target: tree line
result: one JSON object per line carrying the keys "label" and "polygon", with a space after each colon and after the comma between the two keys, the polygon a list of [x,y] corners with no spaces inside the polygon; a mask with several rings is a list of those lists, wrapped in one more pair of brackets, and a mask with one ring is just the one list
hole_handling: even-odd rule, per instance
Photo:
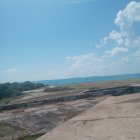
{"label": "tree line", "polygon": [[44,87],[44,84],[37,83],[33,83],[28,81],[21,83],[16,82],[12,83],[7,82],[9,83],[1,83],[0,86],[0,99],[6,98],[9,97],[14,97],[22,94],[23,91],[27,91],[36,89]]}

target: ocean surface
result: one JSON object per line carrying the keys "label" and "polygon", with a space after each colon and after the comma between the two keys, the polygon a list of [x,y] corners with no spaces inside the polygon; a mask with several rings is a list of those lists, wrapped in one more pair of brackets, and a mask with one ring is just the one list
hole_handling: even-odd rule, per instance
{"label": "ocean surface", "polygon": [[122,80],[133,79],[140,78],[140,73],[136,73],[138,74],[124,74],[120,75],[104,76],[95,76],[89,77],[75,78],[63,79],[51,80],[47,80],[33,81],[36,83],[41,83],[47,85],[63,85],[72,84],[83,83],[92,82],[107,81]]}

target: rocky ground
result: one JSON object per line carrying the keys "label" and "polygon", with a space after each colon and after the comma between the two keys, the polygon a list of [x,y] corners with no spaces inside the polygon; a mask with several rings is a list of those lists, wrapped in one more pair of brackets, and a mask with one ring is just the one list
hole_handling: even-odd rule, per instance
{"label": "rocky ground", "polygon": [[110,97],[101,102],[94,107],[92,107],[88,110],[75,117],[67,122],[60,126],[43,136],[38,139],[39,140],[140,140],[140,93],[136,93],[136,94],[125,95],[121,96]]}
{"label": "rocky ground", "polygon": [[[37,106],[26,108],[21,108],[13,110],[6,111],[0,112],[0,140],[34,140],[45,133],[49,132],[55,128],[60,125],[84,111],[94,106],[98,103],[104,100],[110,96],[102,96],[100,97],[91,97],[89,98],[72,101],[68,101],[50,104],[39,105]],[[126,86],[140,83],[140,79],[134,79],[136,80],[122,81],[112,81],[108,82],[92,83],[88,83],[72,85],[69,85],[70,89],[70,90],[49,92],[45,92],[43,91],[44,89],[26,92],[21,96],[13,99],[3,100],[5,101],[0,101],[1,104],[12,103],[17,103],[35,101],[39,99],[46,99],[72,95],[77,95],[81,94],[85,91],[89,90],[107,88],[121,86]]]}
{"label": "rocky ground", "polygon": [[23,139],[24,136],[34,135],[39,134],[43,134],[48,132],[57,126],[77,115],[88,108],[89,108],[95,105],[99,102],[105,99],[107,96],[106,97],[92,98],[84,99],[68,102],[56,103],[58,104],[45,105],[31,108],[8,111],[7,111],[0,113],[0,140],[11,140],[12,138],[15,139]]}

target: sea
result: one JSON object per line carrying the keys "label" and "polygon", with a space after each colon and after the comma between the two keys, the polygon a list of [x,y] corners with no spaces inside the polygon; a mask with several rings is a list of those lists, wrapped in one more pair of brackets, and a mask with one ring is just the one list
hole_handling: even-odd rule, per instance
{"label": "sea", "polygon": [[84,83],[93,82],[109,81],[122,80],[137,79],[139,79],[140,77],[140,73],[135,73],[137,74],[124,74],[118,75],[102,76],[98,76],[84,77],[74,78],[62,79],[50,80],[46,80],[32,81],[35,83],[41,83],[47,85],[54,86],[61,85],[76,84]]}

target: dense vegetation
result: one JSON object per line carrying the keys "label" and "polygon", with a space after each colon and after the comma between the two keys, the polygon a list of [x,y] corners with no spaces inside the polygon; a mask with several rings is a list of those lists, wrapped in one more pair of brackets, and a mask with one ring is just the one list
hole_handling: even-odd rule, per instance
{"label": "dense vegetation", "polygon": [[25,81],[27,82],[19,83],[16,82],[12,83],[4,83],[0,84],[0,99],[2,99],[8,97],[14,97],[22,94],[23,91],[25,91],[37,89],[45,86],[43,84],[28,82],[30,81]]}

